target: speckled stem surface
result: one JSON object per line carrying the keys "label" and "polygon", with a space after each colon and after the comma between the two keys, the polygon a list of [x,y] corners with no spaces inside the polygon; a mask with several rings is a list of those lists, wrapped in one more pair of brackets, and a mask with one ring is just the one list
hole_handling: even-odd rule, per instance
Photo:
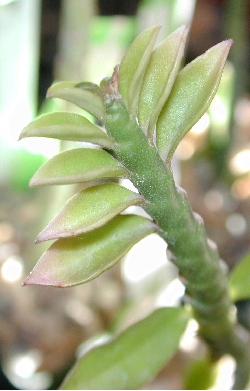
{"label": "speckled stem surface", "polygon": [[195,318],[199,324],[199,334],[207,343],[211,350],[212,358],[216,360],[225,354],[230,354],[235,358],[237,365],[234,389],[244,389],[249,379],[250,360],[246,345],[239,332],[232,315],[232,305],[227,290],[227,269],[218,254],[217,246],[207,238],[202,218],[192,211],[185,192],[175,184],[170,164],[163,162],[153,142],[140,129],[136,120],[131,119],[124,104],[119,96],[106,94],[104,98],[106,112],[104,123],[108,134],[115,140],[116,144],[114,151],[117,158],[130,172],[132,182],[146,201],[145,210],[158,225],[160,229],[160,235],[168,243],[168,250],[171,254],[171,260],[179,269],[180,274],[184,279],[186,287],[186,296],[192,306]]}

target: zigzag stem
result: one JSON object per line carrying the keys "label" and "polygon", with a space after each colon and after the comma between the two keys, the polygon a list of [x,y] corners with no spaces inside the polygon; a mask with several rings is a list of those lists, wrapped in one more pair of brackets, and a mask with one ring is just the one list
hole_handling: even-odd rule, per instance
{"label": "zigzag stem", "polygon": [[170,164],[165,164],[160,157],[156,148],[142,131],[135,120],[131,120],[124,104],[118,94],[110,94],[104,96],[106,111],[104,122],[108,134],[116,141],[115,154],[118,160],[122,162],[131,174],[131,180],[146,201],[145,210],[160,227],[160,234],[167,243],[172,255],[172,261],[179,269],[180,273],[186,281],[186,291],[193,309],[194,315],[199,324],[199,334],[207,343],[211,350],[212,358],[216,360],[225,354],[229,354],[235,358],[237,364],[235,385],[235,389],[243,389],[246,385],[249,377],[250,359],[245,343],[239,333],[232,316],[232,304],[228,295],[226,269],[219,257],[216,245],[207,238],[202,218],[193,212],[187,199],[185,191],[175,185]]}

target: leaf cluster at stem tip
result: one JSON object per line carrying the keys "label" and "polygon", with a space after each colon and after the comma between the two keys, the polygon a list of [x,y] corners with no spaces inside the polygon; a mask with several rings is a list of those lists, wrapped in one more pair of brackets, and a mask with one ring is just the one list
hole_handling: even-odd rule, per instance
{"label": "leaf cluster at stem tip", "polygon": [[[178,144],[185,134],[207,109],[217,89],[232,40],[221,42],[180,70],[188,31],[188,26],[181,26],[154,49],[154,45],[159,31],[159,25],[144,31],[133,41],[123,58],[119,67],[116,67],[112,77],[101,82],[101,87],[89,82],[76,83],[70,82],[59,82],[52,85],[47,92],[48,97],[64,99],[89,112],[93,117],[93,122],[87,119],[79,113],[69,112],[55,112],[37,118],[25,127],[19,137],[48,137],[95,144],[96,148],[82,146],[57,154],[40,167],[30,181],[30,186],[85,183],[86,190],[73,196],[38,236],[37,242],[53,239],[58,240],[41,258],[23,284],[42,284],[58,286],[68,286],[86,281],[85,277],[79,278],[74,276],[85,273],[86,263],[99,271],[92,276],[100,274],[108,268],[130,249],[137,241],[160,229],[151,218],[131,215],[129,228],[122,222],[129,218],[121,215],[129,206],[136,205],[144,206],[147,202],[147,193],[131,191],[113,182],[121,178],[129,178],[135,185],[145,181],[137,170],[138,164],[147,167],[148,155],[143,156],[144,162],[139,162],[139,153],[135,152],[134,164],[130,164],[130,155],[129,144],[135,142],[130,138],[124,143],[126,158],[119,155],[130,126],[135,127],[134,138],[142,132],[150,144],[154,141],[157,153],[164,162],[169,162]],[[108,241],[102,241],[102,251],[107,252],[109,258],[100,264],[95,251],[89,252],[88,241],[85,237],[91,236],[92,249],[99,249],[101,242],[100,237],[104,226]],[[120,257],[114,251],[113,223],[118,231],[122,233],[120,247],[116,247]],[[73,242],[81,246],[81,258],[76,251],[71,252]],[[155,188],[153,183],[145,183],[146,187]],[[53,261],[47,262],[53,252]],[[141,232],[138,237],[132,232]],[[122,242],[127,242],[125,251]],[[69,252],[71,257],[64,257]],[[115,130],[118,125],[119,133]]]}

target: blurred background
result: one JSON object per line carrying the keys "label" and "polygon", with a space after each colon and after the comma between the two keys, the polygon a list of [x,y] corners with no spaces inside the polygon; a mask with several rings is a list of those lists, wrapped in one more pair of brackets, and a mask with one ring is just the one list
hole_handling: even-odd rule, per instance
{"label": "blurred background", "polygon": [[[56,389],[77,357],[85,352],[94,343],[101,341],[151,312],[153,308],[163,305],[177,305],[185,290],[178,279],[178,272],[166,258],[166,246],[155,234],[139,243],[120,263],[90,283],[64,290],[47,287],[22,287],[22,281],[49,244],[33,244],[37,234],[59,210],[66,200],[78,190],[73,186],[28,188],[29,179],[40,165],[60,150],[61,146],[56,140],[33,139],[17,141],[22,128],[37,115],[55,110],[77,110],[64,102],[46,99],[46,90],[55,81],[63,80],[100,82],[102,78],[111,75],[114,67],[121,59],[131,41],[141,31],[156,24],[162,24],[159,41],[184,23],[191,26],[184,62],[188,62],[222,40],[232,37],[234,41],[219,89],[208,111],[185,137],[177,149],[174,160],[175,181],[186,189],[192,208],[203,216],[208,236],[218,244],[221,256],[231,269],[249,249],[250,245],[250,28],[250,0],[244,0],[83,0],[0,0],[0,337],[1,389]],[[201,355],[205,348],[194,338],[196,325],[193,324],[181,344],[179,353],[151,384],[146,385],[144,389],[182,389],[185,373],[193,354]],[[238,303],[244,306],[244,315],[248,314],[247,303]]]}

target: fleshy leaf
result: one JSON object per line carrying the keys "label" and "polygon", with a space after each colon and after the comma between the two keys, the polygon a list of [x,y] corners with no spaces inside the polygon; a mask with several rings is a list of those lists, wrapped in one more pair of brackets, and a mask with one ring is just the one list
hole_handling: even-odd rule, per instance
{"label": "fleshy leaf", "polygon": [[84,182],[102,178],[121,177],[128,177],[128,173],[124,166],[123,166],[107,152],[101,149],[85,148],[78,148],[62,152],[54,156],[39,168],[30,181],[29,186],[44,185],[71,184],[79,182]]}
{"label": "fleshy leaf", "polygon": [[240,300],[249,299],[250,297],[250,253],[249,253],[243,257],[236,265],[232,270],[230,275],[229,278],[229,295],[230,293],[231,298],[234,302]]}
{"label": "fleshy leaf", "polygon": [[125,255],[131,247],[143,238],[157,230],[157,226],[150,220],[140,216],[134,215],[118,215],[104,226],[74,238],[65,238],[57,240],[40,258],[32,271],[24,281],[24,285],[30,284],[41,285],[50,285],[58,287],[66,287],[86,282],[93,279],[111,267]]}
{"label": "fleshy leaf", "polygon": [[104,105],[101,96],[97,90],[97,88],[99,92],[99,88],[97,85],[95,89],[88,87],[89,83],[86,83],[86,87],[85,89],[83,83],[77,85],[73,82],[59,82],[54,84],[48,89],[47,93],[47,97],[54,98],[60,98],[70,102],[87,111],[93,115],[96,118],[101,121],[104,115]]}
{"label": "fleshy leaf", "polygon": [[144,201],[143,197],[115,183],[107,183],[88,188],[76,194],[70,199],[66,203],[54,218],[37,237],[37,242],[45,240],[54,239],[62,237],[69,237],[78,235],[92,230],[98,228],[106,223],[118,214],[125,210],[128,206],[142,204]]}
{"label": "fleshy leaf", "polygon": [[75,113],[65,112],[56,112],[41,116],[30,123],[25,127],[20,135],[20,139],[27,137],[45,137],[54,138],[62,140],[78,141],[82,141],[94,143],[110,149],[114,146],[114,142],[105,132],[81,115]]}
{"label": "fleshy leaf", "polygon": [[138,389],[154,378],[175,353],[178,347],[181,336],[185,330],[188,319],[187,311],[183,308],[168,307],[155,310],[152,314],[123,331],[118,337],[110,342],[98,347],[94,348],[79,360],[68,375],[62,385],[60,389],[84,389],[88,390],[107,389]]}
{"label": "fleshy leaf", "polygon": [[215,94],[218,87],[224,66],[232,41],[231,39],[220,43],[210,49],[187,65],[177,76],[169,97],[161,112],[156,125],[156,140],[158,149],[163,161],[170,160],[174,152],[180,141],[184,136],[205,112],[209,106]]}
{"label": "fleshy leaf", "polygon": [[147,65],[156,39],[160,26],[155,26],[144,31],[136,37],[129,47],[125,55],[122,60],[119,70],[119,91],[130,114],[134,117],[137,113],[137,108],[140,90],[145,70]]}
{"label": "fleshy leaf", "polygon": [[182,26],[165,39],[152,53],[144,75],[142,86],[139,99],[138,118],[140,126],[145,133],[152,133],[159,115],[170,93],[183,56],[188,28],[187,26]]}

